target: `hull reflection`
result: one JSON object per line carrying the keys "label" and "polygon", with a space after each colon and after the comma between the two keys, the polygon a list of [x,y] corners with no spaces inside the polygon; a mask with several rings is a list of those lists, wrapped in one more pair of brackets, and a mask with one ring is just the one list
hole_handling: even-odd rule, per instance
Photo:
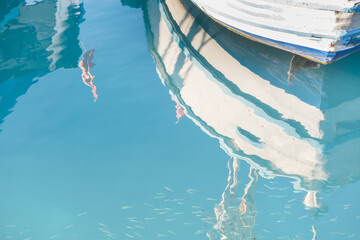
{"label": "hull reflection", "polygon": [[[351,89],[359,88],[360,82],[352,80],[348,83],[344,83],[349,71],[342,72],[328,66],[322,67],[302,59],[296,59],[290,54],[246,40],[211,22],[188,1],[178,1],[163,0],[158,4],[153,0],[149,0],[146,6],[145,16],[151,52],[155,60],[160,77],[169,88],[173,99],[183,107],[185,114],[205,132],[212,137],[219,139],[220,145],[232,158],[245,160],[264,177],[284,176],[297,179],[295,188],[305,190],[304,204],[308,207],[318,208],[317,193],[325,188],[347,184],[358,180],[360,167],[358,160],[360,153],[358,146],[360,142],[359,126],[360,118],[358,111],[351,111],[360,107],[360,94]],[[337,85],[341,86],[343,92],[333,92]]]}

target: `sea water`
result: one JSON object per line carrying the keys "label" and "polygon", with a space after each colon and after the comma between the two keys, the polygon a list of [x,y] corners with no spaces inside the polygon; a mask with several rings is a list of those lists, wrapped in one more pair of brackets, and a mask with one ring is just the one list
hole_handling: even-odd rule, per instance
{"label": "sea water", "polygon": [[316,239],[323,240],[360,239],[359,177],[360,173],[360,70],[357,66],[360,54],[356,53],[329,66],[322,66],[285,52],[250,41],[231,32],[209,19],[188,1],[167,0],[106,0],[102,1],[52,0],[33,1],[11,0],[0,3],[0,239],[84,239],[88,240],[115,239]]}

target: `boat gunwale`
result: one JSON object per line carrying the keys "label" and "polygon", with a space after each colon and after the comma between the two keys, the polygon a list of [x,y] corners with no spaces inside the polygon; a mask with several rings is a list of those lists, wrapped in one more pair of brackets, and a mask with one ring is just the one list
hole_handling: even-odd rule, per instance
{"label": "boat gunwale", "polygon": [[[354,52],[358,51],[360,48],[360,40],[354,47],[343,50],[337,51],[324,51],[317,49],[289,43],[272,39],[254,34],[248,32],[229,25],[212,16],[201,6],[197,4],[194,0],[190,0],[193,4],[196,7],[205,14],[211,19],[229,30],[249,39],[257,42],[289,52],[303,57],[315,62],[320,63],[324,65],[328,65],[349,55]],[[317,58],[310,55],[306,55],[304,52],[311,52],[313,55],[320,56]],[[291,49],[298,48],[298,51]],[[342,36],[347,36],[346,34]],[[308,37],[313,37],[312,35]],[[360,11],[360,5],[359,8]]]}

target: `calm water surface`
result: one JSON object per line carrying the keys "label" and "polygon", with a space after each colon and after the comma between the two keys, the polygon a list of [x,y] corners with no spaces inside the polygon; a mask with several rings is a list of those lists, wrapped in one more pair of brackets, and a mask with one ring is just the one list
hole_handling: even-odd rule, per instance
{"label": "calm water surface", "polygon": [[102,1],[52,0],[31,1],[9,0],[0,3],[0,239],[23,239],[32,240],[55,239],[84,239],[88,240],[111,239],[284,239],[329,240],[360,239],[360,184],[360,83],[359,52],[328,66],[321,66],[285,52],[250,41],[234,34],[208,19],[187,0],[106,0]]}

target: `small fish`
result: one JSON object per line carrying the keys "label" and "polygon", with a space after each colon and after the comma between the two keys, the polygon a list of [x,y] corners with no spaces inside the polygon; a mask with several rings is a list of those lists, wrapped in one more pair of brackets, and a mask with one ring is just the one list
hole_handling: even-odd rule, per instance
{"label": "small fish", "polygon": [[154,194],[156,195],[160,195],[165,196],[166,194],[161,192],[157,192],[157,193]]}
{"label": "small fish", "polygon": [[87,214],[87,212],[80,212],[82,213],[78,213],[77,216],[82,216]]}
{"label": "small fish", "polygon": [[287,236],[281,236],[277,239],[284,239],[291,240],[291,238]]}
{"label": "small fish", "polygon": [[157,237],[167,237],[167,235],[163,234],[155,233]]}
{"label": "small fish", "polygon": [[186,190],[189,190],[187,191],[197,192],[199,190],[195,189],[190,189],[192,188]]}
{"label": "small fish", "polygon": [[73,228],[75,226],[73,225],[69,225],[63,228],[66,229]]}
{"label": "small fish", "polygon": [[134,219],[130,219],[129,221],[131,222],[138,223],[142,224],[143,223],[139,221]]}
{"label": "small fish", "polygon": [[129,234],[126,234],[124,235],[131,238],[135,238],[135,237]]}
{"label": "small fish", "polygon": [[199,214],[204,212],[201,211],[196,211],[192,212],[192,214]]}
{"label": "small fish", "polygon": [[21,234],[32,231],[30,229],[26,229],[28,230],[25,230],[19,233]]}
{"label": "small fish", "polygon": [[99,225],[105,228],[108,228],[106,225],[100,222],[99,224],[98,222]]}
{"label": "small fish", "polygon": [[288,196],[282,195],[268,195],[269,198],[285,198]]}
{"label": "small fish", "polygon": [[186,192],[190,194],[195,194],[193,193],[198,191],[194,189],[187,189]]}
{"label": "small fish", "polygon": [[195,230],[197,231],[193,234],[198,235],[204,233],[204,230]]}
{"label": "small fish", "polygon": [[155,196],[152,198],[156,199],[160,199],[166,197],[162,195],[160,196]]}
{"label": "small fish", "polygon": [[166,199],[165,202],[177,202],[182,201],[185,199]]}
{"label": "small fish", "polygon": [[191,206],[193,207],[191,208],[202,209],[202,207],[198,206]]}
{"label": "small fish", "polygon": [[165,186],[164,189],[165,189],[171,192],[173,192],[175,191],[170,188]]}
{"label": "small fish", "polygon": [[264,185],[264,186],[271,190],[277,190],[279,188],[274,188],[269,186],[265,184]]}
{"label": "small fish", "polygon": [[348,238],[352,238],[356,236],[355,232],[354,234],[349,235]]}
{"label": "small fish", "polygon": [[330,232],[330,234],[339,235],[346,235],[346,233],[340,232]]}
{"label": "small fish", "polygon": [[108,236],[106,237],[113,238],[113,239],[116,238],[117,235],[112,233],[109,233],[105,235]]}
{"label": "small fish", "polygon": [[128,206],[122,206],[121,209],[124,210],[133,208],[134,207]]}
{"label": "small fish", "polygon": [[354,205],[355,204],[347,204],[343,205],[344,210],[346,210],[350,208],[350,207]]}

